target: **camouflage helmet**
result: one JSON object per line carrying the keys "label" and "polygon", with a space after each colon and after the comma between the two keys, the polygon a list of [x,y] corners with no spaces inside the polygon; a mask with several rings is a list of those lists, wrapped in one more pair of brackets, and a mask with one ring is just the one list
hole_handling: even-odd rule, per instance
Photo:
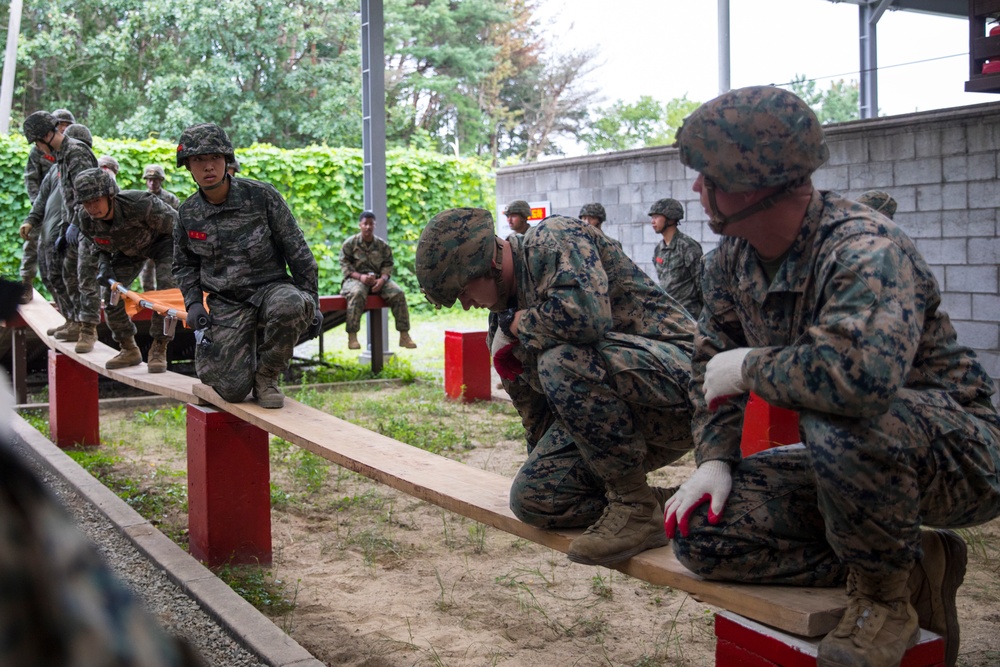
{"label": "camouflage helmet", "polygon": [[165,180],[165,172],[162,166],[155,164],[147,165],[144,169],[142,180],[153,179]]}
{"label": "camouflage helmet", "polygon": [[89,129],[85,125],[79,124],[73,124],[66,128],[64,132],[64,136],[80,141],[88,146],[92,148],[93,142],[92,135]]}
{"label": "camouflage helmet", "polygon": [[680,202],[672,198],[662,198],[652,204],[647,214],[649,216],[658,215],[662,215],[668,220],[679,221],[684,219],[684,208]]}
{"label": "camouflage helmet", "polygon": [[67,123],[72,124],[76,123],[74,115],[67,109],[60,108],[52,112],[52,115],[56,121],[56,123]]}
{"label": "camouflage helmet", "polygon": [[878,190],[869,190],[858,197],[856,201],[867,206],[888,217],[893,218],[897,208],[897,202],[888,193]]}
{"label": "camouflage helmet", "polygon": [[751,191],[792,183],[807,177],[828,160],[829,152],[819,120],[807,104],[792,92],[769,86],[753,86],[730,91],[704,104],[687,117],[676,137],[682,163],[711,180],[720,189],[730,193]]}
{"label": "camouflage helmet", "polygon": [[176,163],[178,167],[186,166],[189,158],[194,156],[203,155],[219,154],[223,156],[227,164],[235,159],[233,146],[226,132],[219,125],[212,123],[204,123],[191,126],[185,129],[180,136],[176,157]]}
{"label": "camouflage helmet", "polygon": [[578,217],[580,218],[587,217],[596,217],[602,224],[606,219],[606,212],[602,204],[595,202],[593,203],[588,203],[581,207]]}
{"label": "camouflage helmet", "polygon": [[120,165],[116,159],[107,155],[103,155],[97,159],[98,168],[105,168],[111,170],[116,175],[119,173]]}
{"label": "camouflage helmet", "polygon": [[421,234],[415,255],[415,272],[422,291],[430,302],[439,307],[451,307],[461,292],[471,280],[490,274],[495,255],[496,241],[493,218],[489,211],[477,208],[458,208],[441,211],[431,219]]}
{"label": "camouflage helmet", "polygon": [[99,167],[86,169],[78,174],[72,183],[76,193],[78,202],[83,203],[106,196],[114,196],[119,193],[119,188],[114,177]]}
{"label": "camouflage helmet", "polygon": [[25,119],[22,126],[25,138],[30,142],[41,141],[51,132],[56,130],[57,121],[49,112],[40,110],[32,113]]}
{"label": "camouflage helmet", "polygon": [[237,173],[241,171],[241,166],[239,161],[234,155],[232,160],[228,161],[226,166],[227,170],[232,168],[233,173]]}
{"label": "camouflage helmet", "polygon": [[516,200],[507,205],[503,212],[507,216],[513,214],[522,215],[526,220],[530,218],[531,214],[531,208],[527,201],[521,200]]}

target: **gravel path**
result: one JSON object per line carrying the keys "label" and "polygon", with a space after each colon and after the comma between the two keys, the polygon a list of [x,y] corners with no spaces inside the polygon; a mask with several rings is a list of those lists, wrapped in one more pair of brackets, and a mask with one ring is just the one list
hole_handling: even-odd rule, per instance
{"label": "gravel path", "polygon": [[19,451],[71,513],[84,533],[98,546],[100,552],[122,580],[144,601],[147,607],[170,633],[185,636],[203,656],[208,664],[214,667],[265,667],[263,663],[233,640],[222,627],[200,608],[198,604],[139,552],[100,511],[61,478],[36,461],[30,448],[18,447]]}

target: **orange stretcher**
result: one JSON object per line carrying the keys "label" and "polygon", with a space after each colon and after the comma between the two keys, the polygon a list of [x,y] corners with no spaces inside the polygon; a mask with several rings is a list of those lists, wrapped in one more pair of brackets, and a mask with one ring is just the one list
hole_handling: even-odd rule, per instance
{"label": "orange stretcher", "polygon": [[164,316],[164,334],[172,336],[178,320],[191,328],[195,328],[187,325],[187,313],[184,307],[184,301],[180,290],[176,288],[138,293],[130,290],[124,285],[116,281],[110,281],[112,305],[124,297],[126,313],[131,318],[135,316],[145,308]]}

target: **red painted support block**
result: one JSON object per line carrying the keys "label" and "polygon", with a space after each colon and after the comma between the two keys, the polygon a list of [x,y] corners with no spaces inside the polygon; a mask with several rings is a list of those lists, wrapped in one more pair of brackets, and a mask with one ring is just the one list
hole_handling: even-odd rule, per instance
{"label": "red painted support block", "polygon": [[461,397],[466,403],[476,400],[491,400],[491,372],[490,351],[487,345],[487,332],[483,331],[469,332],[445,331],[445,393],[452,399]]}
{"label": "red painted support block", "polygon": [[234,416],[210,407],[188,404],[187,409],[188,499],[189,509],[189,545],[192,556],[212,567],[227,564],[269,564],[272,560],[268,442],[268,433]]}
{"label": "red painted support block", "polygon": [[[821,638],[805,638],[789,634],[752,621],[731,612],[721,612],[715,615],[715,633],[717,638],[716,655],[716,667],[816,667],[817,648]],[[899,667],[944,667],[944,640],[938,635],[922,629],[919,642],[904,655]]]}
{"label": "red painted support block", "polygon": [[50,349],[48,355],[49,409],[50,439],[59,447],[66,448],[76,445],[95,446],[100,444],[98,390],[98,374],[67,356]]}
{"label": "red painted support block", "polygon": [[741,445],[741,452],[744,457],[773,447],[801,442],[798,427],[798,412],[773,406],[757,395],[751,392],[745,409]]}

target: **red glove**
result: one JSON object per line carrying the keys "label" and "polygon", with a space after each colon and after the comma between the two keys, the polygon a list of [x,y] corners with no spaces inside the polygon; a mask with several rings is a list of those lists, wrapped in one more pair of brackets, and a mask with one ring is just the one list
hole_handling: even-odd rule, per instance
{"label": "red glove", "polygon": [[517,339],[505,333],[502,327],[496,330],[493,340],[491,351],[494,366],[502,379],[513,380],[523,373],[523,366],[514,353],[514,349],[520,344]]}

